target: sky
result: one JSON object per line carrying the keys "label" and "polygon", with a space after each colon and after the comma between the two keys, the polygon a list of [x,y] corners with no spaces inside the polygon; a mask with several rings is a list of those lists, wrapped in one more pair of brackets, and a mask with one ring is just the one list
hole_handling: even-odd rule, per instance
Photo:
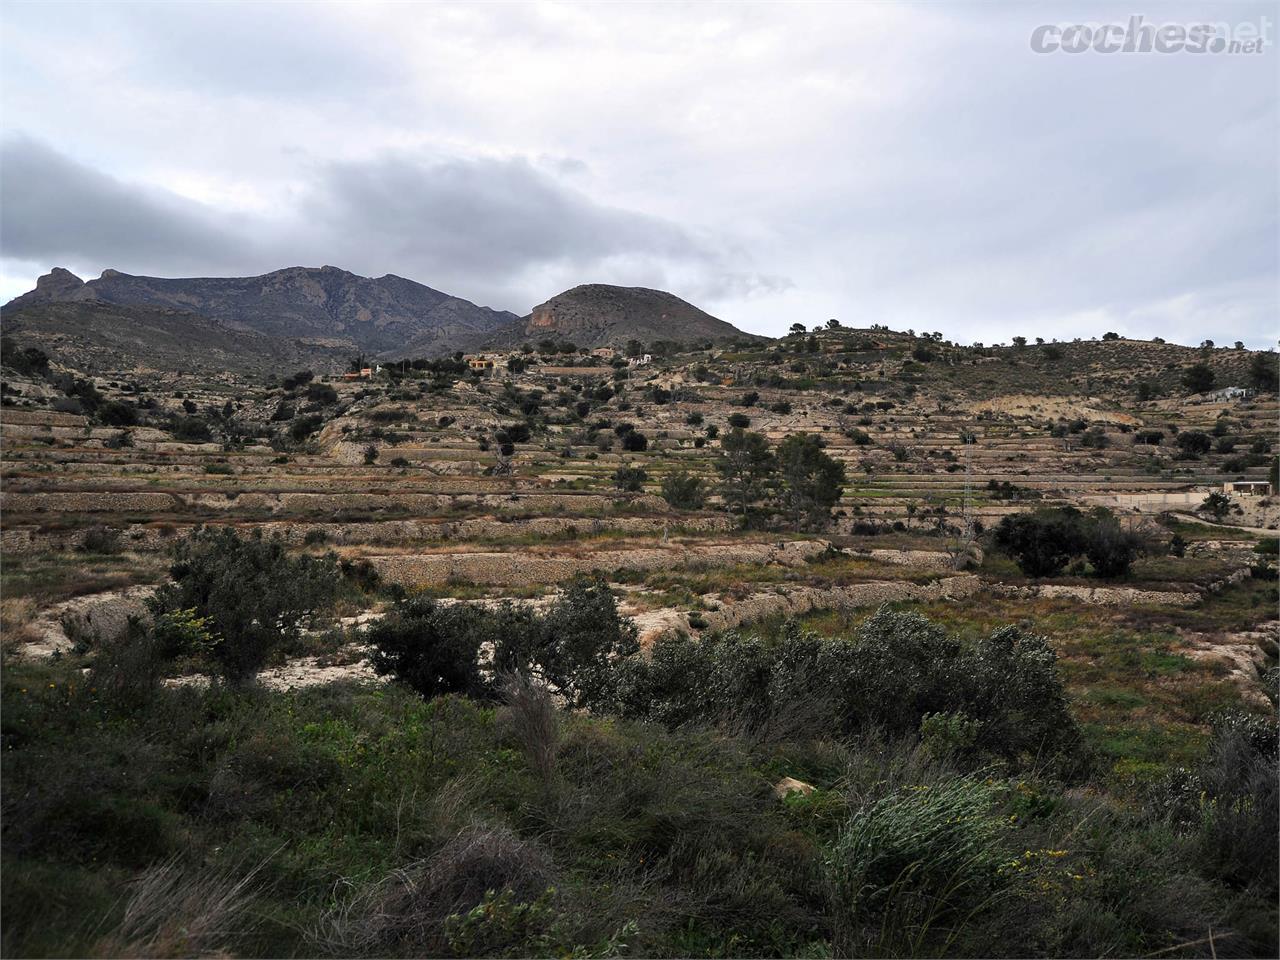
{"label": "sky", "polygon": [[[0,301],[26,291],[54,264],[90,279],[108,268],[155,276],[249,276],[288,266],[335,265],[369,277],[392,273],[519,315],[579,282],[664,288],[751,332],[779,335],[795,322],[938,331],[959,343],[1120,335],[1275,346],[1279,317],[1277,4],[954,2],[747,3],[73,3],[4,1],[0,15]],[[1033,51],[1036,26],[1126,24],[1137,13],[1152,25],[1250,24],[1270,39],[1259,53]]]}

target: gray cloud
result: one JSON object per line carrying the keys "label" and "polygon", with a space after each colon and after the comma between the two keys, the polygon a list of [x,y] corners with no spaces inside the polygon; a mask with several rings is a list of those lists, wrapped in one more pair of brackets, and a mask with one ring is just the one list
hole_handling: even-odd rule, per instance
{"label": "gray cloud", "polygon": [[[771,333],[826,319],[942,330],[954,339],[995,341],[1033,332],[1061,338],[1129,332],[1269,343],[1278,333],[1275,42],[1261,56],[1034,55],[1028,40],[1037,23],[1125,20],[1134,10],[1116,3],[780,4],[392,4],[54,3],[0,7],[0,86],[7,129],[26,131],[62,155],[30,159],[5,197],[4,292],[27,286],[51,260],[153,273],[258,272],[291,263],[337,263],[366,274],[399,273],[479,301],[520,311],[573,283],[600,281],[665,287],[746,328]],[[1170,0],[1147,14],[1158,21],[1274,21],[1273,4]]]}
{"label": "gray cloud", "polygon": [[372,159],[320,165],[302,189],[271,215],[231,215],[163,190],[121,182],[78,163],[31,139],[11,138],[0,149],[4,174],[0,256],[27,262],[93,264],[93,273],[108,266],[127,272],[173,274],[259,273],[296,263],[331,263],[366,275],[397,273],[466,297],[522,311],[565,287],[585,280],[684,288],[691,296],[776,288],[782,281],[729,268],[745,259],[712,239],[658,218],[596,203],[588,195],[567,186],[546,169],[521,158],[426,158],[391,152]]}
{"label": "gray cloud", "polygon": [[246,241],[224,218],[168,192],[127,184],[71,160],[42,144],[26,138],[9,138],[0,147],[0,252],[3,256],[28,261],[55,263],[115,262],[146,263],[161,271],[199,270],[204,272],[237,262]]}

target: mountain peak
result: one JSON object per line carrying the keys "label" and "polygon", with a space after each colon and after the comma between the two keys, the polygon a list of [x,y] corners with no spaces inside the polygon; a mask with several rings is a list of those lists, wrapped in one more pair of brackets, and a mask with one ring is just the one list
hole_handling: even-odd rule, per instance
{"label": "mountain peak", "polygon": [[40,293],[53,294],[74,290],[84,285],[84,281],[72,272],[62,267],[53,267],[50,272],[38,278],[35,290]]}
{"label": "mountain peak", "polygon": [[234,329],[288,339],[342,342],[354,351],[392,357],[432,355],[473,348],[499,328],[518,322],[517,315],[482,307],[403,278],[370,279],[332,265],[317,267],[292,266],[256,277],[162,278],[130,275],[107,269],[99,278],[86,283],[60,267],[41,278],[36,289],[8,303],[6,313],[37,304],[92,299],[122,307],[170,308],[223,323]]}
{"label": "mountain peak", "polygon": [[533,308],[525,326],[525,336],[560,335],[581,346],[622,346],[630,338],[650,342],[657,339],[680,340],[713,340],[747,335],[727,322],[714,317],[675,295],[664,291],[641,287],[626,287],[595,283],[576,286]]}

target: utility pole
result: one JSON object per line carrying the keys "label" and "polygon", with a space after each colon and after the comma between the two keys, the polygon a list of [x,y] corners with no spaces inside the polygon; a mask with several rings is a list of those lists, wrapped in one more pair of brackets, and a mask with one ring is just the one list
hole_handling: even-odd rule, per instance
{"label": "utility pole", "polygon": [[963,510],[964,524],[963,542],[967,544],[973,542],[975,529],[972,504],[972,466],[971,447],[976,437],[972,432],[967,431],[962,434],[965,462],[965,477]]}

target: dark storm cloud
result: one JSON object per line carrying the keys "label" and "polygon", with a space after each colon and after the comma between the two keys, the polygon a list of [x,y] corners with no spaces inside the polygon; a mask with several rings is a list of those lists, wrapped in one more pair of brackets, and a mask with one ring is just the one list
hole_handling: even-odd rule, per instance
{"label": "dark storm cloud", "polygon": [[342,163],[329,168],[305,213],[312,215],[330,237],[351,237],[353,254],[371,241],[385,255],[414,258],[451,273],[501,275],[542,263],[560,261],[584,262],[621,254],[707,259],[708,253],[679,226],[642,215],[599,205],[521,159],[449,159],[425,163],[394,156],[363,163]]}
{"label": "dark storm cloud", "polygon": [[5,258],[54,264],[60,263],[147,264],[156,271],[198,270],[203,273],[238,262],[245,238],[237,238],[230,227],[201,206],[168,193],[127,184],[78,163],[33,140],[15,137],[5,140],[0,149],[0,250]]}
{"label": "dark storm cloud", "polygon": [[[170,192],[115,180],[30,139],[16,138],[4,142],[0,255],[25,262],[113,267],[126,272],[172,274],[262,273],[288,265],[330,263],[370,275],[394,272],[457,294],[522,311],[564,286],[587,279],[649,285],[694,286],[690,292],[749,291],[754,286],[774,287],[780,282],[727,268],[730,254],[710,239],[660,219],[598,203],[539,166],[519,158],[432,158],[389,154],[367,161],[325,165],[300,192],[302,199],[273,217],[228,215]],[[688,270],[695,279],[680,281]]]}
{"label": "dark storm cloud", "polygon": [[[559,292],[557,286],[598,279],[627,284],[683,286],[688,294],[744,293],[758,286],[776,288],[783,282],[741,271],[746,258],[728,251],[723,244],[669,221],[602,204],[563,183],[547,169],[521,158],[441,158],[426,160],[404,155],[388,155],[369,161],[329,165],[302,211],[337,256],[357,269],[374,271],[389,263],[413,276],[447,278],[461,289],[518,300]],[[564,162],[551,165],[559,173]]]}

